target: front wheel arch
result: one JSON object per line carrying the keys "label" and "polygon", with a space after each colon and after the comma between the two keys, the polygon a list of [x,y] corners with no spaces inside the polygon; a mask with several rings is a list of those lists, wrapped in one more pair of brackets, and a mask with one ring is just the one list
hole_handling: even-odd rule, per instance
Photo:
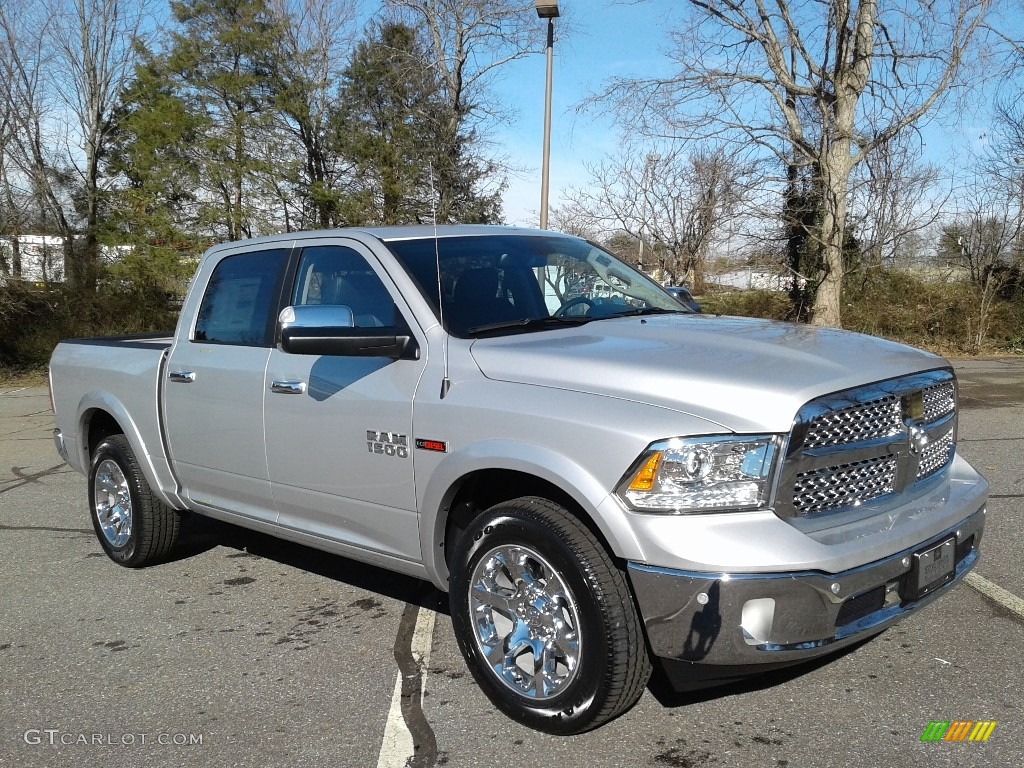
{"label": "front wheel arch", "polygon": [[457,486],[452,488],[444,507],[448,512],[444,525],[444,534],[441,540],[445,564],[450,570],[451,558],[459,539],[475,518],[497,504],[528,496],[542,498],[559,505],[588,528],[610,553],[611,548],[599,527],[573,497],[560,487],[542,478],[521,471],[501,469],[490,469],[474,472],[461,478]]}

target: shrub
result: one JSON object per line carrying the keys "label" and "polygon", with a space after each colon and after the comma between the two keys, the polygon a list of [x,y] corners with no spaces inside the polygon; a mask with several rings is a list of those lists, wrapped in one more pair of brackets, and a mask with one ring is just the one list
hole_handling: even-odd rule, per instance
{"label": "shrub", "polygon": [[787,319],[791,312],[791,306],[787,294],[764,290],[750,290],[748,291],[736,291],[707,294],[698,299],[704,313],[752,317],[780,320]]}
{"label": "shrub", "polygon": [[[982,319],[981,290],[967,282],[938,283],[925,280],[911,273],[888,269],[869,269],[849,277],[844,288],[843,322],[846,329],[873,335],[951,355],[1023,353],[1024,349],[1024,297],[1014,293],[1009,299],[996,297]],[[706,313],[745,316],[781,320],[791,318],[791,305],[787,295],[780,292],[751,290],[710,293],[698,298]],[[978,345],[978,330],[984,320],[985,338]]]}
{"label": "shrub", "polygon": [[846,328],[934,350],[946,354],[971,354],[1012,350],[1024,333],[1024,313],[1019,302],[996,299],[987,312],[984,320],[987,327],[985,337],[978,345],[978,330],[983,320],[981,294],[978,288],[967,282],[934,283],[898,270],[872,269],[847,284],[844,297],[843,320]]}
{"label": "shrub", "polygon": [[62,339],[69,338],[137,333],[166,330],[174,327],[176,315],[171,298],[162,293],[136,290],[124,285],[102,285],[95,294],[83,297],[62,286],[42,286],[13,281],[0,287],[0,366],[18,370],[43,369],[46,365],[54,346]]}

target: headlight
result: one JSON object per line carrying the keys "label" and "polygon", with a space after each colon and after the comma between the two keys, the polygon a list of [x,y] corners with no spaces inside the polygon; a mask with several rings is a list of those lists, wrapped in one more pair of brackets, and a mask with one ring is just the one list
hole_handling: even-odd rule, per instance
{"label": "headlight", "polygon": [[617,490],[619,497],[630,507],[639,511],[662,512],[703,512],[756,509],[766,505],[777,451],[777,437],[770,435],[752,436],[715,436],[671,439],[652,444],[624,477]]}

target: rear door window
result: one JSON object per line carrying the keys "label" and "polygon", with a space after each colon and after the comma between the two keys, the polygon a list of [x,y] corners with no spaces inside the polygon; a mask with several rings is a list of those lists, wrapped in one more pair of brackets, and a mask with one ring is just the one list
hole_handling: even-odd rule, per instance
{"label": "rear door window", "polygon": [[192,341],[207,343],[247,346],[270,346],[273,342],[274,317],[288,254],[287,249],[270,249],[233,255],[225,258],[216,266],[211,276],[198,315]]}

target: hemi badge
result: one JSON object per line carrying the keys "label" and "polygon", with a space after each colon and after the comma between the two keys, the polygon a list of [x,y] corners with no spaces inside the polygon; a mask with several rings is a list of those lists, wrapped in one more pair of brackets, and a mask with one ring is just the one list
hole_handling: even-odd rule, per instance
{"label": "hemi badge", "polygon": [[416,439],[415,442],[415,448],[420,449],[437,452],[447,452],[447,446],[446,442],[436,440]]}

